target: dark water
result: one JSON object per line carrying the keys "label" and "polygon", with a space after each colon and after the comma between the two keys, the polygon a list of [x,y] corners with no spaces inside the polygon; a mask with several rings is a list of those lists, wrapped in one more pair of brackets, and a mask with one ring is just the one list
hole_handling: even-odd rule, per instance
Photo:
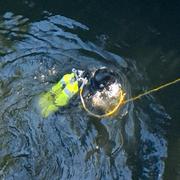
{"label": "dark water", "polygon": [[178,84],[151,95],[145,97],[124,107],[122,116],[121,112],[115,118],[98,120],[88,116],[79,103],[79,97],[68,107],[63,109],[46,119],[41,118],[36,107],[36,100],[39,94],[52,86],[65,73],[71,71],[72,67],[84,69],[90,69],[107,66],[124,75],[122,78],[129,97],[165,82],[176,79],[179,75],[180,41],[180,13],[180,7],[178,1],[173,3],[150,1],[146,0],[142,2],[134,1],[76,1],[14,1],[0,1],[0,125],[0,179],[129,179],[180,179],[180,171],[179,94],[180,89]]}

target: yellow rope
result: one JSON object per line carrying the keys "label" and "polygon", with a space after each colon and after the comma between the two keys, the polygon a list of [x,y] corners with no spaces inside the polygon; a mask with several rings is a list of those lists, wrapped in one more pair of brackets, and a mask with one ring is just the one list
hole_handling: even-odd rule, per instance
{"label": "yellow rope", "polygon": [[171,85],[176,83],[180,81],[180,78],[177,79],[168,83],[164,84],[152,89],[145,92],[136,96],[125,101],[124,100],[124,104],[128,103],[129,102],[134,101],[142,97],[143,96],[148,95],[146,94],[150,94],[154,92],[159,91],[159,90]]}
{"label": "yellow rope", "polygon": [[150,94],[171,85],[176,83],[180,81],[180,78],[177,79],[168,83],[164,84],[152,89],[147,91],[132,98],[128,99],[125,101],[124,102],[125,93],[121,92],[120,98],[118,103],[116,107],[111,111],[105,114],[101,115],[94,114],[94,113],[87,109],[87,108],[84,101],[83,97],[82,96],[84,87],[83,85],[80,89],[80,96],[83,107],[88,113],[90,115],[97,118],[103,118],[113,115],[120,107],[121,106],[126,104],[126,103],[134,101],[148,94]]}
{"label": "yellow rope", "polygon": [[125,92],[124,94],[121,90],[121,93],[119,101],[116,107],[111,111],[105,114],[101,115],[94,114],[94,113],[88,110],[85,104],[83,97],[82,98],[83,90],[85,88],[81,87],[83,88],[80,88],[80,96],[83,107],[89,114],[90,115],[97,118],[104,118],[110,116],[116,112],[123,103],[124,98],[125,96]]}

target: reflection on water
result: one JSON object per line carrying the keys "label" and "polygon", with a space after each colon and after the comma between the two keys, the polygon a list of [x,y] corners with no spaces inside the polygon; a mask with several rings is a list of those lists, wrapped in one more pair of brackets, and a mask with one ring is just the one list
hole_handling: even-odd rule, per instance
{"label": "reflection on water", "polygon": [[18,15],[13,17],[13,14],[9,12],[5,14],[4,15],[4,16],[0,18],[0,54],[3,54],[8,53],[15,49],[15,47],[13,47],[14,42],[21,39],[22,36],[23,38],[23,34],[27,32],[28,30],[28,23],[27,25],[28,19],[23,17],[24,16]]}
{"label": "reflection on water", "polygon": [[[164,161],[167,156],[167,144],[163,127],[170,118],[161,105],[159,105],[154,97],[150,95],[137,102],[136,106],[129,104],[124,108],[124,112],[129,112],[125,116],[117,115],[115,118],[99,120],[89,117],[81,107],[78,96],[75,100],[69,107],[60,110],[55,114],[45,119],[41,118],[36,105],[36,100],[39,94],[51,87],[53,83],[57,82],[62,75],[70,71],[73,67],[83,69],[94,69],[102,66],[106,66],[123,75],[124,87],[130,97],[130,89],[142,89],[141,82],[141,74],[138,70],[133,60],[124,59],[117,55],[107,51],[103,45],[99,46],[92,42],[88,41],[88,35],[86,41],[80,38],[82,33],[90,31],[88,27],[76,21],[59,15],[46,17],[41,20],[34,22],[29,22],[29,20],[21,16],[10,13],[4,14],[0,21],[1,40],[0,75],[0,154],[0,174],[1,178],[10,179],[30,179],[34,178],[41,179],[131,179],[139,177],[141,179],[162,179],[164,171]],[[125,76],[131,77],[130,86]],[[104,42],[103,36],[99,38]],[[136,88],[131,83],[135,82]],[[124,143],[122,145],[122,135]]]}

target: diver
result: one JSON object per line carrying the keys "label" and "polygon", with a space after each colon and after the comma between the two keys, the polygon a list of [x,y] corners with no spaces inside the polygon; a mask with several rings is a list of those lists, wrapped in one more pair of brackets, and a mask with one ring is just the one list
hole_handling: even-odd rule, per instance
{"label": "diver", "polygon": [[118,74],[117,74],[111,70],[106,68],[107,67],[103,67],[98,69],[91,75],[90,82],[86,87],[86,94],[89,90],[88,97],[90,98],[85,97],[84,99],[88,105],[89,108],[97,114],[105,114],[111,111],[116,107],[119,101],[123,96],[122,88],[121,84],[118,80]]}
{"label": "diver", "polygon": [[[116,105],[118,101],[120,95],[122,95],[122,88],[120,84],[117,79],[117,75],[111,70],[105,67],[103,67],[91,72],[87,71],[77,70],[73,68],[71,73],[64,75],[61,80],[52,87],[48,92],[41,94],[39,101],[39,106],[43,117],[47,117],[51,114],[57,111],[61,107],[68,105],[70,101],[79,91],[83,89],[83,103],[85,103],[84,100],[85,100],[90,109],[102,114],[104,113],[108,113],[108,111],[113,109]],[[81,100],[82,102],[82,95]]]}

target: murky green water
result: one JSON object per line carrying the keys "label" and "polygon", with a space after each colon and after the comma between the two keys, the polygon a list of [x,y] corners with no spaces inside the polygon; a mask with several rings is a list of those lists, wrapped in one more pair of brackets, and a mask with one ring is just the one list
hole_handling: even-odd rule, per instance
{"label": "murky green water", "polygon": [[91,69],[106,66],[119,73],[129,97],[170,80],[176,79],[179,75],[179,36],[178,31],[179,25],[174,17],[179,18],[179,14],[175,14],[178,10],[178,4],[171,5],[146,1],[140,4],[135,1],[130,3],[101,1],[103,2],[90,1],[67,2],[35,1],[28,0],[15,2],[7,1],[1,4],[0,31],[0,165],[0,179],[109,179],[178,179],[180,170],[179,119],[179,84],[152,95],[147,96],[136,102],[126,105],[115,118],[98,120],[88,116],[81,106],[79,96],[66,108],[61,109],[56,113],[46,119],[41,118],[37,106],[36,107],[38,95],[48,89],[61,78],[63,74],[70,72],[73,67],[83,69]]}

